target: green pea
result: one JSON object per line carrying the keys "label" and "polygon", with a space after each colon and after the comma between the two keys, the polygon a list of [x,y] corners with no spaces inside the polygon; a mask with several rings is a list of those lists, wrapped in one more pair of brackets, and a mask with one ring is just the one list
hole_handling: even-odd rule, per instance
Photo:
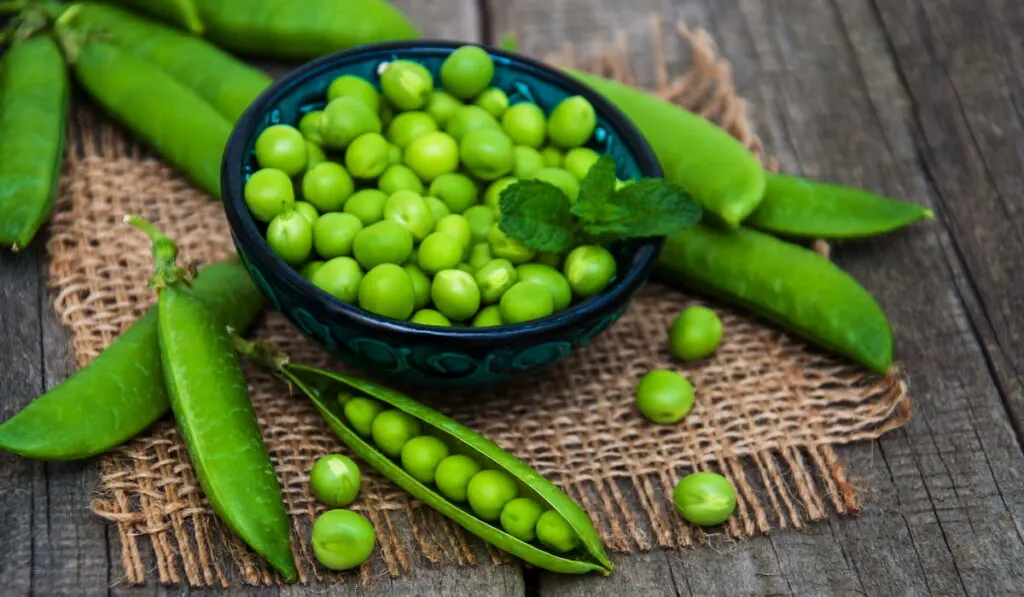
{"label": "green pea", "polygon": [[518,281],[533,281],[539,283],[547,289],[552,297],[555,311],[563,310],[571,304],[572,298],[572,291],[568,281],[563,274],[551,266],[538,263],[528,263],[517,266]]}
{"label": "green pea", "polygon": [[380,75],[381,87],[384,95],[395,108],[402,111],[417,110],[425,106],[434,87],[433,78],[429,70],[420,64],[407,60],[397,60],[389,63]]}
{"label": "green pea", "polygon": [[421,309],[413,314],[410,320],[413,323],[430,326],[441,327],[451,327],[451,321],[440,312],[432,309]]}
{"label": "green pea", "polygon": [[480,519],[490,522],[497,521],[504,506],[509,502],[518,497],[519,489],[514,478],[502,471],[494,470],[482,470],[471,478],[468,484],[466,492],[470,508]]}
{"label": "green pea", "polygon": [[438,198],[445,202],[451,212],[460,214],[476,203],[478,190],[475,182],[467,176],[459,173],[448,173],[440,176],[431,183],[429,189],[429,194]]}
{"label": "green pea", "polygon": [[549,183],[563,191],[568,197],[571,202],[575,202],[579,194],[579,181],[570,173],[566,170],[559,168],[544,168],[537,171],[532,175],[532,179]]}
{"label": "green pea", "polygon": [[384,263],[374,267],[366,272],[359,286],[358,297],[359,307],[371,313],[400,320],[408,319],[414,310],[415,294],[410,277],[401,266],[390,263]]}
{"label": "green pea", "polygon": [[471,244],[471,230],[468,220],[463,216],[459,214],[450,214],[437,222],[435,232],[444,233],[457,239],[467,252]]}
{"label": "green pea", "polygon": [[294,190],[291,179],[281,170],[267,168],[258,170],[249,176],[244,188],[244,198],[247,206],[255,219],[262,222],[269,222],[286,208],[294,204]]}
{"label": "green pea", "polygon": [[431,298],[438,310],[453,321],[462,321],[470,318],[479,310],[481,300],[480,291],[472,275],[457,269],[449,269],[438,272],[434,277],[431,288]]}
{"label": "green pea", "polygon": [[307,163],[307,152],[305,139],[300,131],[292,126],[277,124],[267,128],[260,133],[255,142],[254,151],[257,161],[261,168],[276,168],[290,176],[294,176],[305,170]]}
{"label": "green pea", "polygon": [[372,423],[381,412],[385,409],[385,405],[379,401],[368,398],[360,397],[356,397],[351,399],[344,405],[343,410],[345,417],[353,429],[360,435],[366,438],[371,436]]}
{"label": "green pea", "polygon": [[362,564],[371,556],[375,545],[374,527],[364,516],[349,510],[337,509],[324,512],[313,523],[311,533],[311,541],[316,559],[327,568],[338,571],[352,569]]}
{"label": "green pea", "polygon": [[735,488],[724,476],[710,472],[697,472],[686,476],[675,486],[673,500],[676,508],[687,521],[700,526],[715,526],[726,522],[736,508],[737,500]]}
{"label": "green pea", "polygon": [[472,327],[490,327],[504,325],[504,321],[502,318],[499,305],[492,305],[484,308],[479,311],[472,321]]}
{"label": "green pea", "polygon": [[384,206],[389,196],[381,191],[376,189],[364,189],[354,193],[345,201],[343,209],[345,213],[349,213],[360,219],[364,226],[368,226],[383,219]]}
{"label": "green pea", "polygon": [[536,538],[535,527],[544,510],[539,504],[530,498],[521,497],[508,502],[502,510],[500,517],[500,525],[506,532],[520,540],[529,543]]}
{"label": "green pea", "polygon": [[272,251],[288,264],[296,266],[304,262],[309,257],[312,246],[312,226],[306,218],[291,208],[286,208],[269,223],[266,234],[267,241]]}
{"label": "green pea", "polygon": [[476,129],[466,133],[460,142],[461,158],[464,165],[476,178],[487,181],[495,180],[511,172],[513,167],[514,154],[511,140],[503,131],[492,129]]}
{"label": "green pea", "polygon": [[422,309],[430,303],[431,285],[431,281],[421,269],[416,264],[406,263],[403,268],[409,276],[413,285],[414,295],[414,307],[417,309]]}
{"label": "green pea", "polygon": [[442,270],[456,268],[461,261],[464,251],[464,247],[460,239],[442,232],[435,232],[428,235],[421,243],[418,254],[418,262],[421,269],[427,274],[432,275]]}
{"label": "green pea", "polygon": [[363,278],[363,271],[355,260],[349,257],[337,257],[327,261],[320,267],[314,271],[310,280],[314,285],[343,302],[351,304],[356,302],[360,285]]}
{"label": "green pea", "polygon": [[606,249],[597,245],[585,245],[573,249],[566,258],[563,271],[575,295],[581,298],[588,298],[596,295],[603,291],[615,277],[617,265],[614,256]]}
{"label": "green pea", "polygon": [[341,210],[347,200],[352,194],[355,186],[352,177],[341,165],[333,162],[324,162],[314,167],[304,174],[302,181],[302,191],[304,199],[313,205],[322,213],[331,212]]}
{"label": "green pea", "polygon": [[487,188],[484,195],[484,205],[491,207],[496,218],[500,213],[500,196],[503,191],[514,183],[518,182],[516,178],[512,177],[504,177],[492,182]]}
{"label": "green pea", "polygon": [[564,159],[564,169],[569,172],[578,180],[582,181],[593,166],[600,159],[600,154],[590,148],[582,147],[576,147],[566,152]]}
{"label": "green pea", "polygon": [[360,101],[373,112],[377,112],[381,109],[379,92],[370,82],[363,78],[355,75],[342,75],[333,80],[329,86],[326,94],[329,102],[340,97],[350,97]]}
{"label": "green pea", "polygon": [[427,103],[425,110],[435,121],[438,125],[443,126],[447,123],[459,108],[464,104],[460,101],[445,91],[435,89]]}
{"label": "green pea", "polygon": [[471,248],[468,264],[473,268],[474,272],[479,270],[494,259],[492,254],[490,245],[485,242],[477,242]]}
{"label": "green pea", "polygon": [[717,314],[711,309],[701,306],[693,306],[685,309],[676,317],[671,326],[669,334],[669,348],[673,355],[682,360],[687,361],[702,359],[712,354],[717,348],[721,341],[723,333],[723,326]]}
{"label": "green pea", "polygon": [[635,390],[636,406],[643,416],[654,423],[663,424],[673,424],[683,419],[690,411],[694,404],[694,391],[691,383],[684,377],[673,371],[662,369],[649,371],[642,379]]}
{"label": "green pea", "polygon": [[491,261],[480,268],[475,275],[475,280],[479,288],[482,299],[485,304],[497,303],[502,297],[518,280],[516,269],[508,260],[499,258]]}
{"label": "green pea", "polygon": [[555,147],[549,146],[541,148],[540,152],[546,163],[547,167],[552,168],[560,168],[563,166],[564,156],[561,150]]}
{"label": "green pea", "polygon": [[309,141],[316,145],[321,145],[323,141],[319,131],[320,122],[322,117],[322,111],[318,110],[314,110],[306,113],[300,118],[298,128],[301,134]]}
{"label": "green pea", "polygon": [[307,151],[307,162],[305,172],[307,172],[316,166],[327,161],[326,155],[320,147],[320,146],[308,140],[306,141]]}
{"label": "green pea", "polygon": [[385,219],[395,221],[411,232],[415,241],[422,241],[434,228],[435,224],[432,213],[423,198],[417,193],[410,191],[398,191],[389,196],[385,204],[383,214]]}
{"label": "green pea", "polygon": [[501,117],[509,107],[509,98],[501,88],[491,87],[486,89],[478,95],[474,101],[474,104],[482,108],[497,119]]}
{"label": "green pea", "polygon": [[499,122],[487,111],[475,105],[465,105],[458,109],[445,125],[445,132],[457,140],[461,140],[469,131],[482,129],[502,130]]}
{"label": "green pea", "polygon": [[371,428],[371,435],[374,443],[381,452],[393,458],[398,458],[405,444],[411,439],[421,434],[422,426],[418,420],[402,411],[391,409],[382,412],[374,419]]}
{"label": "green pea", "polygon": [[358,136],[368,133],[382,133],[382,124],[379,116],[362,102],[352,97],[340,97],[329,102],[323,111],[319,128],[324,146],[335,149],[344,149]]}
{"label": "green pea", "polygon": [[353,177],[366,180],[376,178],[382,174],[389,165],[389,148],[387,140],[381,135],[377,133],[366,133],[354,139],[345,151],[345,167]]}
{"label": "green pea", "polygon": [[436,131],[419,136],[406,147],[404,154],[404,162],[425,181],[430,182],[442,175],[457,170],[459,163],[459,147],[457,141],[446,133]]}
{"label": "green pea", "polygon": [[579,538],[575,531],[562,516],[554,510],[548,510],[541,515],[537,522],[535,529],[537,540],[543,545],[556,553],[566,553],[576,548],[579,544]]}
{"label": "green pea", "polygon": [[423,484],[434,484],[435,472],[441,460],[449,455],[449,448],[440,439],[427,435],[421,435],[410,440],[402,447],[400,458],[402,467],[412,476]]}
{"label": "green pea", "polygon": [[474,275],[476,270],[467,262],[461,262],[455,268],[466,273],[470,274],[471,276]]}
{"label": "green pea", "polygon": [[488,233],[488,241],[491,246],[492,252],[495,257],[503,258],[509,260],[512,264],[517,265],[525,263],[531,260],[535,256],[536,251],[527,247],[517,240],[508,237],[500,230],[499,223],[495,221]]}
{"label": "green pea", "polygon": [[367,226],[357,233],[354,240],[352,249],[354,257],[362,267],[369,269],[385,263],[396,264],[403,264],[413,249],[413,238],[411,232],[400,224],[392,220],[383,220]]}
{"label": "green pea", "polygon": [[320,215],[316,208],[311,203],[300,201],[298,201],[293,204],[292,208],[306,219],[311,225],[314,224]]}
{"label": "green pea", "polygon": [[401,148],[393,143],[389,142],[388,147],[388,161],[390,165],[402,164],[403,160],[403,152]]}
{"label": "green pea", "polygon": [[502,116],[502,127],[515,144],[539,149],[543,144],[546,137],[546,130],[547,126],[546,117],[542,109],[534,103],[525,102],[512,105]]}
{"label": "green pea", "polygon": [[330,259],[335,257],[351,255],[353,242],[356,235],[363,227],[361,222],[357,217],[350,214],[334,212],[318,217],[313,226],[313,245],[317,253],[326,259]]}
{"label": "green pea", "polygon": [[483,49],[477,46],[465,45],[452,52],[442,64],[440,71],[440,77],[445,90],[455,96],[464,100],[472,98],[484,91],[490,84],[494,74],[494,63],[489,54]]}
{"label": "green pea", "polygon": [[596,126],[596,113],[591,103],[581,96],[573,96],[565,99],[557,105],[551,113],[548,123],[548,133],[553,145],[566,149],[581,146],[587,143],[593,134]]}
{"label": "green pea", "polygon": [[399,191],[410,191],[419,194],[424,193],[424,186],[418,175],[409,168],[401,164],[393,164],[388,167],[379,178],[378,183],[378,189],[389,195],[393,194]]}
{"label": "green pea", "polygon": [[432,196],[425,196],[424,200],[434,219],[435,223],[451,213],[448,206],[444,201]]}
{"label": "green pea", "polygon": [[310,472],[310,489],[314,496],[325,505],[333,507],[341,507],[346,506],[353,502],[357,496],[360,489],[361,482],[360,471],[355,462],[349,457],[338,454],[329,454],[317,459]]}
{"label": "green pea", "polygon": [[406,148],[413,140],[428,133],[438,131],[438,123],[428,114],[421,111],[412,111],[398,114],[390,123],[387,130],[387,136],[390,141],[402,149]]}
{"label": "green pea", "polygon": [[462,213],[469,225],[471,233],[471,239],[473,243],[480,243],[485,242],[490,228],[496,220],[496,216],[494,210],[490,207],[486,205],[472,205]]}
{"label": "green pea", "polygon": [[465,502],[467,498],[467,489],[470,481],[481,469],[480,465],[469,456],[455,454],[442,459],[435,470],[435,484],[439,492],[453,502]]}
{"label": "green pea", "polygon": [[513,152],[513,175],[517,178],[529,178],[546,167],[543,156],[534,148],[526,146],[515,146]]}
{"label": "green pea", "polygon": [[510,324],[521,323],[549,316],[554,313],[554,304],[551,294],[543,284],[532,282],[518,282],[506,290],[501,296],[499,305],[503,322]]}
{"label": "green pea", "polygon": [[299,270],[300,275],[310,282],[315,272],[323,266],[325,262],[317,260],[315,261],[310,261],[303,265]]}

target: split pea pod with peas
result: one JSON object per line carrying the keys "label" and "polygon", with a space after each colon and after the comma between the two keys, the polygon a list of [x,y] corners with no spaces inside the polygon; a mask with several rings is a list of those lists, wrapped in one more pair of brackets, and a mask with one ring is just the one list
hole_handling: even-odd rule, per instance
{"label": "split pea pod with peas", "polygon": [[615,570],[604,551],[598,533],[583,510],[552,483],[518,458],[456,421],[400,393],[355,376],[296,364],[265,346],[235,337],[236,349],[248,359],[273,371],[279,378],[306,394],[338,437],[360,458],[418,499],[487,542],[535,566],[553,572],[583,574],[591,571],[609,575]]}

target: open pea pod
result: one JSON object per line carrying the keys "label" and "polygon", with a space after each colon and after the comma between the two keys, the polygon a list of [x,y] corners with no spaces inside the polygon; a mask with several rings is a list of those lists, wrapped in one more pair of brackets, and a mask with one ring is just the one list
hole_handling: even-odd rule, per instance
{"label": "open pea pod", "polygon": [[[614,566],[605,554],[599,535],[582,509],[556,486],[528,465],[486,438],[454,420],[400,393],[370,381],[339,372],[327,371],[289,362],[284,358],[260,353],[263,348],[236,337],[236,346],[248,359],[273,369],[278,376],[302,390],[311,400],[340,439],[361,458],[415,497],[487,542],[539,568],[554,572],[579,574],[597,572],[607,575],[613,572]],[[417,419],[429,433],[443,440],[456,451],[472,456],[490,468],[503,471],[515,478],[525,492],[561,515],[579,537],[580,547],[566,555],[558,555],[516,538],[494,525],[479,519],[469,510],[451,502],[431,487],[421,483],[361,436],[346,422],[337,399],[339,394],[355,391],[380,401]]]}

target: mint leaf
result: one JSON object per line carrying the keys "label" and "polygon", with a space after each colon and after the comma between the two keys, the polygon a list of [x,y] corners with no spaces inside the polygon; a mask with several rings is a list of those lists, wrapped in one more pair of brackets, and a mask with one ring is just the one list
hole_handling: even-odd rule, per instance
{"label": "mint leaf", "polygon": [[571,211],[571,204],[568,197],[562,190],[548,183],[535,180],[524,180],[513,184],[503,190],[500,196],[500,212],[499,229],[509,237],[522,243],[527,247],[543,252],[563,252],[572,248],[573,240],[577,230],[577,223]]}
{"label": "mint leaf", "polygon": [[580,188],[577,202],[572,207],[572,213],[578,217],[585,223],[604,223],[623,218],[626,214],[620,213],[622,209],[608,202],[615,190],[616,177],[614,160],[606,154],[601,156],[590,169],[580,183]]}
{"label": "mint leaf", "polygon": [[[665,235],[692,227],[701,220],[702,212],[699,204],[692,200],[683,188],[677,185],[667,183],[660,179],[642,179],[634,182],[616,191],[609,199],[609,203],[616,213],[617,217],[603,221],[584,222],[584,229],[587,234],[595,236],[644,237]],[[608,212],[614,211],[609,207]]]}

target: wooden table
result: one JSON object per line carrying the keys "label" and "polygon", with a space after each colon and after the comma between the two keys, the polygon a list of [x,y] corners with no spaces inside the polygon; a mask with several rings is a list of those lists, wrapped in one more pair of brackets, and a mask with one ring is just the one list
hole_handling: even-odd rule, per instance
{"label": "wooden table", "polygon": [[[898,357],[909,373],[915,404],[910,424],[876,442],[841,448],[850,469],[870,489],[864,513],[710,549],[614,556],[619,571],[609,579],[566,577],[523,571],[520,567],[419,568],[414,574],[364,590],[352,583],[328,588],[234,589],[230,594],[387,594],[702,595],[994,595],[1024,592],[1024,459],[1020,442],[1024,411],[1024,1],[1004,0],[406,0],[400,2],[429,35],[495,43],[506,31],[517,31],[521,50],[538,56],[578,41],[580,50],[624,30],[630,37],[632,63],[642,84],[654,83],[647,61],[650,10],[709,30],[731,63],[740,94],[750,99],[759,134],[784,171],[822,177],[925,203],[936,211],[937,221],[875,242],[838,245],[833,256],[877,297],[895,324]],[[98,478],[94,463],[42,464],[0,454],[0,594],[9,595],[187,594],[180,586],[128,588],[117,584],[120,563],[115,531],[87,512],[89,493]],[[52,313],[43,278],[43,241],[21,254],[0,253],[0,420],[71,373],[66,335]],[[677,47],[668,46],[670,62],[678,70],[686,66]]]}

